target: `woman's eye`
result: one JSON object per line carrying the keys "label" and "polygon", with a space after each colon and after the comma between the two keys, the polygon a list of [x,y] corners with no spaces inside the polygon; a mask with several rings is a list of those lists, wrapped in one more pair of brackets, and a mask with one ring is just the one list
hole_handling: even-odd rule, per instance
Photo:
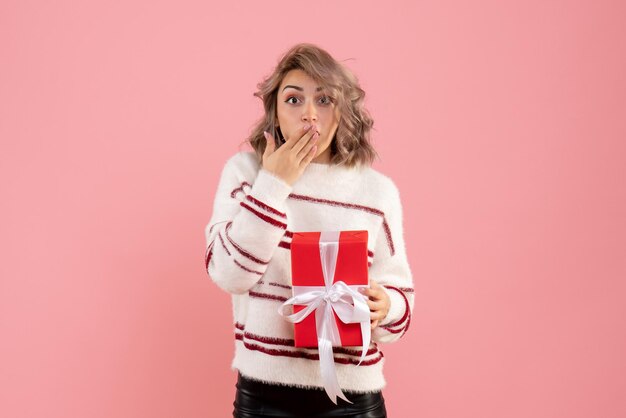
{"label": "woman's eye", "polygon": [[323,104],[331,104],[332,102],[332,98],[331,100],[330,96],[323,96],[322,99],[326,99],[326,102]]}
{"label": "woman's eye", "polygon": [[[332,98],[329,96],[321,96],[323,97],[319,100],[322,100],[323,104],[326,105],[332,104],[333,102]],[[295,104],[295,102],[291,101],[292,99],[297,100],[298,100],[296,97],[292,96],[285,100],[286,103]]]}

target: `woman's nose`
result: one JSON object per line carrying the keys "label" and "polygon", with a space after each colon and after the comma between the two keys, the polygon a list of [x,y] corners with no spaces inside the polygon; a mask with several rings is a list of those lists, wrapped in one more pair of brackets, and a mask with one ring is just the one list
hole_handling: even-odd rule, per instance
{"label": "woman's nose", "polygon": [[317,117],[316,110],[314,105],[310,103],[305,107],[304,112],[302,117],[303,121],[310,122],[312,122],[317,121]]}

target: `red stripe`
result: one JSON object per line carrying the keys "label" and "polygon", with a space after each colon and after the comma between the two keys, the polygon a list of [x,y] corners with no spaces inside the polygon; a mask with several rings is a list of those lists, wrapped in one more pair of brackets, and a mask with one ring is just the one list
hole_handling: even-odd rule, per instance
{"label": "red stripe", "polygon": [[212,225],[211,226],[209,230],[209,236],[212,232],[214,227],[219,224],[221,223],[228,222],[226,221],[219,221],[221,222],[217,222]]}
{"label": "red stripe", "polygon": [[[409,327],[411,319],[411,315],[409,303],[407,298],[404,294],[399,288],[392,286],[384,285],[386,288],[395,290],[402,296],[405,302],[405,312],[402,318],[398,321],[392,324],[389,324],[381,327],[387,330],[392,333],[397,333],[402,331],[406,332]],[[397,326],[404,322],[405,319],[407,319],[406,323],[401,329],[397,330],[391,330],[392,327]]]}
{"label": "red stripe", "polygon": [[398,288],[391,286],[383,285],[385,288],[389,289],[394,290],[402,295],[405,301],[405,311],[401,319],[394,323],[385,325],[385,327],[394,327],[399,325],[403,323],[406,319],[409,313],[409,308],[408,301],[405,295]]}
{"label": "red stripe", "polygon": [[[252,339],[268,344],[283,345],[293,347],[295,347],[295,340],[275,337],[262,336],[245,331],[245,324],[244,324],[235,321],[234,325],[236,329],[244,332],[246,338]],[[334,350],[341,350],[345,354],[359,356],[359,358],[361,354],[361,350],[350,349],[345,347],[333,347]],[[377,343],[372,341],[371,343],[375,346],[367,350],[367,355],[373,354],[379,351]]]}
{"label": "red stripe", "polygon": [[[298,351],[294,351],[266,348],[255,344],[251,344],[244,340],[242,334],[236,334],[235,338],[243,342],[245,348],[250,350],[262,352],[262,353],[274,356],[279,356],[301,358],[312,360],[319,360],[319,354],[307,353]],[[335,357],[334,358],[335,363],[344,364],[349,364],[358,365],[359,361],[354,359]],[[360,363],[360,366],[369,366],[377,363],[384,357],[382,352],[379,351],[379,356],[373,359],[364,361]]]}
{"label": "red stripe", "polygon": [[[245,331],[245,324],[235,322],[235,328],[244,332],[246,338],[248,338],[262,342],[267,344],[282,345],[291,347],[295,347],[295,341],[292,339],[287,339],[272,337],[261,336]],[[353,355],[360,357],[362,351],[358,350],[350,349],[343,347],[333,347],[334,352],[341,352],[342,354]],[[377,342],[372,342],[375,348],[371,348],[367,351],[367,355],[371,355],[379,352]]]}
{"label": "red stripe", "polygon": [[[295,340],[291,339],[287,339],[272,337],[261,336],[257,335],[244,331],[244,338],[254,340],[265,344],[286,346],[289,347],[295,347]],[[334,353],[338,354],[342,354],[351,355],[359,357],[362,355],[360,350],[345,348],[347,347],[333,347]],[[371,355],[379,352],[378,347],[374,347],[367,350],[367,355]],[[318,349],[315,347],[309,347],[312,349]]]}
{"label": "red stripe", "polygon": [[204,255],[205,264],[205,268],[208,269],[209,260],[210,254],[210,252],[214,243],[214,241],[211,241],[211,242],[207,247],[205,251],[205,257]]}
{"label": "red stripe", "polygon": [[405,331],[405,329],[404,327],[397,329],[391,329],[387,326],[381,326],[381,328],[383,328],[387,331],[394,334],[399,333]]}
{"label": "red stripe", "polygon": [[[233,257],[232,258],[232,259],[237,266],[238,266],[245,271],[255,274],[259,275],[263,275],[265,273],[257,271],[256,271],[249,268],[241,264],[238,260]],[[230,252],[225,245],[220,232],[218,232],[218,236],[223,247],[229,256],[231,256]]]}
{"label": "red stripe", "polygon": [[232,221],[226,225],[224,233],[229,241],[239,252],[241,254],[247,258],[256,262],[260,264],[265,265],[269,264],[269,261],[262,260],[256,257],[250,253],[248,252],[237,244],[231,239],[228,233],[228,231],[232,224]]}
{"label": "red stripe", "polygon": [[230,252],[225,245],[225,244],[221,235],[221,232],[218,232],[218,236],[221,243],[226,252],[230,257],[231,255],[231,253]]}
{"label": "red stripe", "polygon": [[286,229],[286,224],[278,221],[264,214],[249,206],[249,205],[242,201],[240,204],[242,206],[250,211],[258,217],[267,222],[277,227],[284,229]]}
{"label": "red stripe", "polygon": [[291,339],[287,339],[274,337],[271,337],[256,335],[246,331],[244,331],[244,337],[250,339],[255,340],[266,344],[277,345],[281,345],[291,347],[295,347],[295,340]]}
{"label": "red stripe", "polygon": [[205,263],[205,268],[208,272],[208,268],[212,254],[213,241],[212,243],[209,247],[210,249],[206,258]]}
{"label": "red stripe", "polygon": [[[360,350],[349,349],[345,347],[333,347],[333,352],[339,354],[353,355],[360,358],[361,354],[362,356],[362,351]],[[371,355],[380,352],[378,348],[374,347],[367,350],[366,355]]]}
{"label": "red stripe", "polygon": [[291,193],[288,197],[298,200],[302,200],[317,203],[323,203],[328,204],[333,206],[337,206],[360,210],[375,214],[384,217],[384,212],[378,209],[367,206],[337,201],[332,200],[328,199],[316,198],[304,195],[300,195]]}
{"label": "red stripe", "polygon": [[395,253],[395,250],[391,234],[390,228],[388,224],[386,219],[383,219],[383,227],[387,238],[388,244],[390,248],[390,253],[392,257]]}
{"label": "red stripe", "polygon": [[249,268],[241,264],[237,259],[233,258],[233,260],[239,267],[248,272],[262,276],[264,273],[262,272],[256,271]]}
{"label": "red stripe", "polygon": [[288,298],[276,295],[267,294],[258,292],[250,291],[248,292],[250,297],[262,298],[266,299],[275,300],[279,301],[284,302],[288,300]]}
{"label": "red stripe", "polygon": [[248,182],[244,181],[245,182],[242,182],[240,186],[232,190],[230,196],[232,197],[230,198],[235,198],[236,194],[240,191],[246,193],[243,191],[243,187],[246,186],[251,187],[251,186]]}
{"label": "red stripe", "polygon": [[269,284],[270,286],[274,286],[283,288],[291,290],[292,288],[291,286],[277,283],[271,282]]}
{"label": "red stripe", "polygon": [[286,214],[277,210],[274,208],[255,198],[251,195],[247,195],[246,198],[260,207],[268,211],[284,218],[286,218]]}

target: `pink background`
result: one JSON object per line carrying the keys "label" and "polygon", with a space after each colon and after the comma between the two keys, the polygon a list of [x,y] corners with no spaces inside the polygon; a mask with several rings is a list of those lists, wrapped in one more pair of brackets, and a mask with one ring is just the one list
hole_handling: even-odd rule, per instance
{"label": "pink background", "polygon": [[405,235],[417,293],[411,330],[401,341],[383,346],[389,384],[384,393],[390,417],[568,417],[626,417],[626,180],[626,8],[621,1],[441,1],[365,2],[275,2],[139,1],[39,2],[19,0],[0,3],[1,264],[0,275],[0,417],[225,417],[231,415],[235,375],[229,368],[234,348],[229,297],[211,282],[204,269],[204,233],[222,164],[234,153],[263,109],[251,93],[287,48],[300,40],[319,44],[355,71],[367,93],[367,105],[375,120],[375,145],[382,158],[374,167],[393,178],[402,192]]}

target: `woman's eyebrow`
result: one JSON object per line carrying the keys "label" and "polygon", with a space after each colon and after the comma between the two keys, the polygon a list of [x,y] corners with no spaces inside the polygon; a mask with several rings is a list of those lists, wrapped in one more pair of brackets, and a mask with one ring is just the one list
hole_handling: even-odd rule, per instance
{"label": "woman's eyebrow", "polygon": [[[303,91],[304,90],[302,87],[293,85],[286,85],[283,89],[283,91],[288,88],[293,88],[299,91]],[[316,91],[320,91],[324,89],[322,88],[324,87],[320,86],[316,88]]]}

